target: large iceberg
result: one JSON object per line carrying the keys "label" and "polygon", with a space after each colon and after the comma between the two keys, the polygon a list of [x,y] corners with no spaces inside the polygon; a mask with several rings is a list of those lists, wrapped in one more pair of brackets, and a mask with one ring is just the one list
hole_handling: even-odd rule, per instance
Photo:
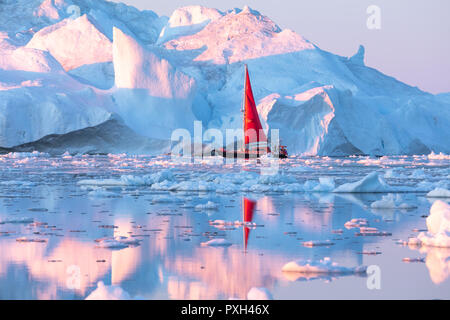
{"label": "large iceberg", "polygon": [[[0,148],[35,150],[51,151],[53,141],[59,143],[53,148],[59,152],[66,148],[78,152],[101,152],[160,153],[168,151],[172,130],[181,128],[192,131],[194,120],[202,121],[203,128],[234,129],[243,126],[240,111],[243,87],[243,65],[248,64],[260,116],[265,130],[278,129],[282,143],[287,145],[290,154],[335,156],[361,154],[375,155],[449,153],[450,113],[448,94],[433,95],[398,81],[364,64],[365,49],[361,46],[353,57],[343,57],[325,51],[292,30],[282,29],[268,17],[248,7],[224,11],[198,6],[180,7],[169,17],[161,17],[149,10],[140,11],[134,7],[102,0],[51,0],[8,1],[1,3],[0,21]],[[112,141],[125,129],[133,144],[118,143],[115,149]],[[107,143],[99,142],[93,135],[99,132]],[[74,140],[79,136],[84,138],[78,143]],[[56,133],[58,140],[50,138]]]}

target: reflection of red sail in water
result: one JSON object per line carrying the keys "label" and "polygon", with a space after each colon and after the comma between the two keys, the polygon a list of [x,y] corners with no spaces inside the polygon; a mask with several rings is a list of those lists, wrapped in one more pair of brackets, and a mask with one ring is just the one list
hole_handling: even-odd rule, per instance
{"label": "reflection of red sail in water", "polygon": [[254,210],[256,203],[257,202],[247,199],[248,198],[243,198],[243,216],[244,228],[243,226],[244,232],[244,247],[245,251],[247,250],[248,238],[249,238],[250,228],[246,225],[251,222],[252,222]]}

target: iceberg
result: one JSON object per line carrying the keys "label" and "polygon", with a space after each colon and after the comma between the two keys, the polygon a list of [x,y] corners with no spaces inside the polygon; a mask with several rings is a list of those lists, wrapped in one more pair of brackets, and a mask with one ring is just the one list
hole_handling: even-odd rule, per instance
{"label": "iceberg", "polygon": [[447,203],[440,200],[436,200],[433,204],[430,210],[430,215],[427,217],[426,222],[428,230],[427,232],[422,232],[415,238],[410,238],[409,241],[410,244],[426,246],[433,247],[450,248],[450,207]]}
{"label": "iceberg", "polygon": [[372,172],[362,179],[356,182],[352,183],[347,183],[340,186],[333,190],[333,192],[338,193],[376,193],[391,192],[396,190],[395,188],[387,184],[383,177],[381,176],[379,172]]}
{"label": "iceberg", "polygon": [[[292,30],[283,29],[267,16],[249,7],[224,11],[200,6],[183,7],[174,11],[170,18],[161,16],[149,10],[141,11],[131,6],[102,0],[18,1],[4,3],[0,15],[0,148],[16,151],[42,151],[59,154],[66,147],[70,152],[85,153],[129,152],[136,154],[160,154],[170,151],[171,133],[176,129],[184,129],[192,133],[194,120],[202,121],[202,129],[236,129],[242,126],[240,110],[243,65],[248,64],[253,83],[255,100],[264,130],[279,129],[280,137],[292,155],[324,156],[424,154],[436,161],[449,158],[450,148],[448,143],[450,114],[448,95],[433,95],[401,82],[365,65],[365,49],[361,45],[355,54],[348,58],[325,51]],[[123,132],[133,144],[128,145],[121,139],[115,149],[113,143]],[[332,182],[320,185],[316,191],[330,191]],[[289,190],[300,190],[302,186],[290,185]],[[421,172],[416,172],[413,178],[422,179]],[[227,185],[222,192],[232,192]],[[335,188],[340,192],[349,186]]]}

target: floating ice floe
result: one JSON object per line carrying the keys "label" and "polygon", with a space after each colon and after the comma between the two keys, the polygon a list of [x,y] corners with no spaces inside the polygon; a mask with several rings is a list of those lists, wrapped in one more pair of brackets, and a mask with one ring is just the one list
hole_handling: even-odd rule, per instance
{"label": "floating ice floe", "polygon": [[406,257],[401,260],[404,262],[411,263],[415,263],[419,262],[421,263],[425,262],[425,258],[414,258]]}
{"label": "floating ice floe", "polygon": [[371,227],[360,227],[360,231],[354,234],[357,236],[391,236],[392,234],[388,232],[378,230],[377,228]]}
{"label": "floating ice floe", "polygon": [[231,243],[225,239],[219,238],[215,239],[213,239],[206,242],[202,242],[201,245],[202,246],[219,247],[227,247],[232,245],[232,243]]}
{"label": "floating ice floe", "polygon": [[2,181],[1,180],[0,185],[7,186],[23,186],[25,187],[32,186],[36,185],[32,182],[28,181],[23,181],[12,180],[8,181]]}
{"label": "floating ice floe", "polygon": [[97,239],[94,241],[97,243],[97,247],[103,248],[116,249],[121,249],[126,248],[132,246],[136,246],[140,245],[140,240],[134,239],[127,237],[121,236],[117,236],[115,237],[109,237]]}
{"label": "floating ice floe", "polygon": [[289,262],[282,267],[282,272],[292,272],[308,274],[337,274],[335,275],[355,274],[359,273],[362,274],[366,273],[367,266],[347,267],[340,266],[336,263],[331,261],[330,257],[326,257],[322,260],[318,261],[307,260],[303,260],[293,261]]}
{"label": "floating ice floe", "polygon": [[427,217],[426,222],[428,230],[427,232],[422,232],[415,238],[410,238],[407,244],[414,245],[418,245],[434,247],[439,247],[450,248],[450,205],[440,200],[436,200],[433,204],[430,210],[430,215]]}
{"label": "floating ice floe", "polygon": [[131,300],[131,298],[129,294],[124,290],[121,287],[113,285],[109,286],[106,285],[101,281],[97,283],[97,288],[89,295],[84,299],[87,300]]}
{"label": "floating ice floe", "polygon": [[270,292],[267,288],[261,287],[252,287],[247,294],[247,299],[250,300],[272,300],[273,298]]}
{"label": "floating ice floe", "polygon": [[398,189],[387,184],[381,175],[377,172],[372,172],[362,179],[356,182],[343,184],[336,188],[333,192],[338,193],[373,193],[388,192],[392,192]]}
{"label": "floating ice floe", "polygon": [[178,200],[177,198],[168,196],[157,196],[152,199],[152,203],[170,203],[177,202]]}
{"label": "floating ice floe", "polygon": [[220,228],[229,227],[237,227],[244,226],[250,228],[256,228],[257,226],[257,224],[253,222],[239,221],[231,221],[219,220],[215,220],[213,221],[209,221],[209,224],[216,227]]}
{"label": "floating ice floe", "polygon": [[359,228],[363,226],[368,226],[368,220],[364,218],[355,218],[348,221],[344,224],[345,228],[350,229],[355,228]]}
{"label": "floating ice floe", "polygon": [[448,181],[444,180],[438,181],[428,181],[424,180],[424,181],[419,182],[414,189],[414,191],[419,192],[429,192],[437,188],[439,188],[443,189],[448,188],[449,184]]}
{"label": "floating ice floe", "polygon": [[24,224],[33,223],[34,221],[34,219],[30,217],[18,217],[16,218],[9,218],[0,221],[0,224]]}
{"label": "floating ice floe", "polygon": [[95,188],[95,189],[89,192],[88,195],[90,197],[106,198],[111,197],[116,197],[118,196],[116,193],[105,190],[107,189],[101,188]]}
{"label": "floating ice floe", "polygon": [[122,175],[119,179],[87,179],[78,181],[77,185],[98,186],[148,186],[165,181],[172,181],[174,178],[172,171],[168,169],[166,169],[155,173],[141,176],[126,175]]}
{"label": "floating ice floe", "polygon": [[328,240],[310,240],[312,241],[308,241],[302,242],[302,245],[306,247],[310,247],[325,246],[330,246],[336,244]]}
{"label": "floating ice floe", "polygon": [[47,239],[37,238],[24,237],[26,236],[15,239],[18,242],[27,243],[31,242],[38,243],[46,243],[47,241]]}
{"label": "floating ice floe", "polygon": [[417,169],[413,171],[411,175],[411,178],[418,179],[423,179],[427,178],[427,175],[425,171],[423,170],[425,169]]}
{"label": "floating ice floe", "polygon": [[427,193],[427,195],[425,196],[432,198],[450,198],[450,191],[446,189],[441,188],[437,188]]}
{"label": "floating ice floe", "polygon": [[203,204],[199,204],[194,207],[194,208],[196,211],[211,210],[218,210],[219,207],[218,204],[211,201],[206,202],[208,203]]}
{"label": "floating ice floe", "polygon": [[403,198],[398,194],[397,195],[391,194],[387,194],[389,195],[382,196],[382,199],[374,202],[371,204],[371,208],[374,209],[410,209],[417,208],[417,206],[409,204],[403,202]]}

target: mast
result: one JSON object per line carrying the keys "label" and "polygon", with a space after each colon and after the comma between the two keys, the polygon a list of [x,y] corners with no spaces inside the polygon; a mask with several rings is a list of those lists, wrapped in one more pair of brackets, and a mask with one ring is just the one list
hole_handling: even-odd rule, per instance
{"label": "mast", "polygon": [[[243,114],[243,125],[245,122],[245,100],[247,88],[246,73],[247,75],[248,69],[247,64],[245,64],[245,68],[244,83],[243,98],[242,100],[241,111]],[[244,124],[243,127],[244,129]]]}

